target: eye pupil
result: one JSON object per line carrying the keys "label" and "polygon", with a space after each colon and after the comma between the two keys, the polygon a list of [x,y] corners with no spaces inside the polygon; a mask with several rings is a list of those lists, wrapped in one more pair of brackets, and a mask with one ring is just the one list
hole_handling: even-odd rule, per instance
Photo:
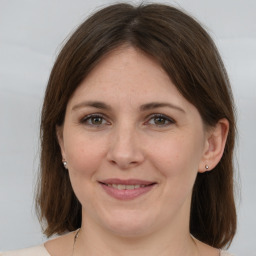
{"label": "eye pupil", "polygon": [[161,117],[156,117],[155,119],[155,123],[159,125],[161,125],[165,124],[165,119]]}
{"label": "eye pupil", "polygon": [[102,123],[102,117],[93,117],[92,120],[92,124],[98,125]]}

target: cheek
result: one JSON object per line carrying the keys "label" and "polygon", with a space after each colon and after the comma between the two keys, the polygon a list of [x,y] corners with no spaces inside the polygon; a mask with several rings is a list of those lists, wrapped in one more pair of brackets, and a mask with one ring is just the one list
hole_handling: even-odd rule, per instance
{"label": "cheek", "polygon": [[85,176],[92,175],[99,166],[101,162],[100,160],[104,157],[106,149],[105,150],[104,143],[100,140],[94,139],[93,136],[83,136],[83,134],[77,134],[76,136],[72,136],[72,138],[67,138],[65,145],[66,152],[66,156],[70,172],[74,175]]}
{"label": "cheek", "polygon": [[184,183],[188,180],[191,182],[195,177],[197,173],[199,164],[202,156],[203,148],[203,139],[195,133],[193,134],[188,134],[185,136],[179,136],[178,134],[174,134],[168,138],[166,138],[158,143],[154,143],[155,146],[150,148],[152,149],[150,153],[151,155],[152,162],[157,169],[161,172],[163,176],[170,179],[175,182],[179,181],[182,185],[182,182],[178,179],[182,179]]}
{"label": "cheek", "polygon": [[104,143],[102,143],[102,140],[97,139],[92,136],[85,136],[82,134],[77,134],[76,136],[66,137],[65,146],[66,155],[68,163],[68,169],[71,183],[74,191],[78,199],[84,207],[89,208],[95,203],[91,196],[95,193],[94,189],[95,189],[96,176],[97,172],[100,168],[105,152]]}

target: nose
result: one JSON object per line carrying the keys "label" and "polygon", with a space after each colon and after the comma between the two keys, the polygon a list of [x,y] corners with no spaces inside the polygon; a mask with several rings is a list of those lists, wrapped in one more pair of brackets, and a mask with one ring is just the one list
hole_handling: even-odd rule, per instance
{"label": "nose", "polygon": [[110,163],[117,166],[121,169],[125,170],[139,165],[144,161],[144,155],[139,135],[135,128],[130,128],[126,127],[120,127],[115,130],[112,135],[110,139],[109,150],[108,148],[107,158]]}

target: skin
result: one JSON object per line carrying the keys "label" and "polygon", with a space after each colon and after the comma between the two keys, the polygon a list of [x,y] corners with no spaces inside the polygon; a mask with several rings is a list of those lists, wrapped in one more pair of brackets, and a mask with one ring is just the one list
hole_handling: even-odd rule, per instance
{"label": "skin", "polygon": [[[199,114],[198,110],[181,95],[158,63],[138,50],[124,45],[103,58],[76,90],[68,103],[65,117],[64,126],[56,128],[63,157],[67,162],[69,174],[73,188],[82,206],[82,226],[76,245],[75,255],[120,255],[124,256],[133,255],[166,255],[170,256],[185,255],[218,255],[220,251],[191,238],[189,231],[189,219],[192,189],[197,173],[206,171],[205,164],[209,166],[208,172],[217,164],[222,155],[228,131],[228,122],[224,119],[220,120],[216,126],[206,129]],[[108,195],[102,188],[98,181],[111,178],[128,179],[137,179],[151,181],[157,183],[150,191],[132,200],[118,200]],[[44,245],[52,256],[64,255],[71,255],[73,243],[74,232],[62,237],[48,242]],[[142,106],[151,103],[167,103],[171,106],[152,106],[142,110]],[[102,104],[91,104],[91,102],[99,102]]]}

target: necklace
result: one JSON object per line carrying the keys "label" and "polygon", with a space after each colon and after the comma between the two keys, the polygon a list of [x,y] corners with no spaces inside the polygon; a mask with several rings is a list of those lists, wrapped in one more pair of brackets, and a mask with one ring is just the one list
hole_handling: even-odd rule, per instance
{"label": "necklace", "polygon": [[[72,252],[71,256],[73,256],[75,248],[75,246],[77,239],[79,235],[79,233],[81,229],[80,227],[75,234],[74,239],[73,245]],[[198,246],[193,236],[191,236],[193,241],[197,248],[197,250],[200,254]],[[219,250],[219,255],[221,255],[221,250]]]}
{"label": "necklace", "polygon": [[192,240],[195,245],[199,256],[201,256],[199,249],[199,248],[195,239],[195,238],[191,235]]}
{"label": "necklace", "polygon": [[75,234],[74,239],[72,252],[71,256],[73,256],[75,248],[75,246],[77,239],[79,235],[80,229],[82,228],[79,228]]}

